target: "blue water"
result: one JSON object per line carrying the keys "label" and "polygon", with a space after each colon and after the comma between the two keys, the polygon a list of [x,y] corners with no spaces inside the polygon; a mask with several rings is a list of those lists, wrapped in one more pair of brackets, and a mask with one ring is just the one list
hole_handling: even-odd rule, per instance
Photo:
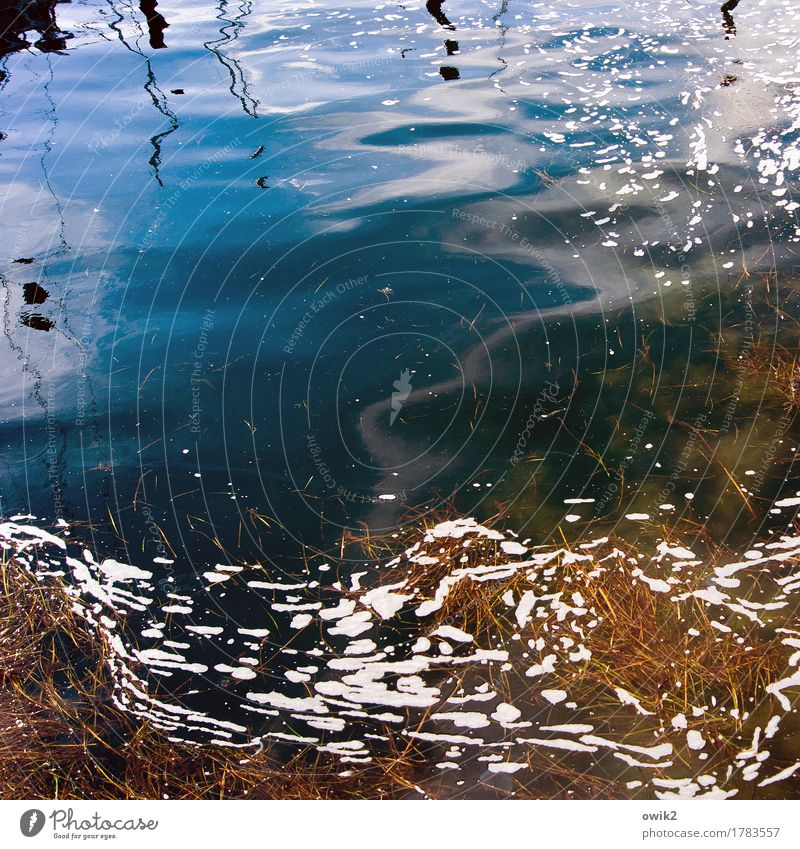
{"label": "blue water", "polygon": [[[2,510],[79,524],[98,547],[146,562],[167,550],[187,575],[222,557],[270,563],[291,573],[305,545],[323,550],[364,529],[380,534],[434,512],[494,516],[543,542],[619,525],[631,539],[648,530],[621,518],[632,512],[726,542],[763,534],[775,494],[792,490],[793,413],[767,463],[763,462],[786,409],[766,370],[739,393],[732,363],[750,310],[769,349],[794,305],[768,281],[793,279],[796,224],[788,203],[797,173],[782,166],[788,195],[775,195],[774,171],[762,179],[757,157],[736,152],[735,143],[769,125],[784,152],[795,142],[793,70],[792,6],[740,5],[732,30],[715,3],[448,4],[204,3],[41,3],[26,18],[7,13],[0,106],[5,354],[0,402]],[[747,472],[759,474],[749,508],[730,480],[747,485]],[[580,510],[563,502],[575,497],[596,499]]]}

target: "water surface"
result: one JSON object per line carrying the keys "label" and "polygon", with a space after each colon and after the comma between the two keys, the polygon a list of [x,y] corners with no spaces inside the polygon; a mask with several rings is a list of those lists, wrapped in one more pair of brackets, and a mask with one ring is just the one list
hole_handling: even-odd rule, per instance
{"label": "water surface", "polygon": [[[348,585],[365,560],[352,535],[405,533],[442,515],[490,517],[537,545],[581,544],[609,534],[650,547],[671,534],[741,552],[791,529],[795,507],[774,504],[797,494],[795,405],[771,366],[798,343],[796,288],[798,121],[797,9],[791,2],[743,2],[723,13],[717,3],[330,3],[41,3],[4,13],[0,105],[5,356],[0,401],[2,512],[70,525],[69,535],[103,556],[153,572],[149,591],[169,616],[271,631],[257,674],[293,693],[279,649],[288,639],[310,651],[316,638],[261,587],[224,582],[244,562],[265,584],[309,582],[309,556],[338,551],[337,577]],[[160,668],[168,691],[196,689],[198,703],[219,718],[238,714],[255,684],[215,668],[239,651],[221,640],[191,640],[190,658]],[[164,615],[149,607],[135,626],[157,645]],[[182,663],[204,667],[203,686],[184,682]]]}

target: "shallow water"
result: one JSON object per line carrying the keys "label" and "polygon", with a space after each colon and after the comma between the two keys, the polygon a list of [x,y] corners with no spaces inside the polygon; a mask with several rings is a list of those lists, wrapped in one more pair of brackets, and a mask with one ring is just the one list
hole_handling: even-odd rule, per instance
{"label": "shallow water", "polygon": [[[772,369],[778,348],[796,346],[795,248],[800,238],[792,195],[800,162],[796,5],[744,1],[725,17],[716,3],[594,3],[298,4],[286,10],[267,3],[41,4],[42,19],[10,18],[3,41],[0,108],[5,340],[0,402],[2,515],[31,514],[42,524],[62,520],[97,553],[154,573],[150,587],[168,609],[170,591],[203,628],[213,619],[269,631],[275,651],[288,637],[311,650],[316,637],[276,615],[263,588],[202,577],[258,563],[264,583],[308,583],[308,552],[338,550],[338,578],[363,569],[363,551],[340,542],[354,533],[395,534],[441,514],[494,517],[537,544],[580,544],[608,533],[649,546],[673,531],[689,546],[706,539],[741,552],[791,528],[797,491],[795,413]],[[197,700],[222,718],[221,686],[246,702],[243,680],[216,669],[205,678]],[[209,640],[192,647],[192,662],[211,669],[235,650]],[[282,678],[285,657],[260,657],[258,676]],[[757,339],[767,359],[742,372]]]}

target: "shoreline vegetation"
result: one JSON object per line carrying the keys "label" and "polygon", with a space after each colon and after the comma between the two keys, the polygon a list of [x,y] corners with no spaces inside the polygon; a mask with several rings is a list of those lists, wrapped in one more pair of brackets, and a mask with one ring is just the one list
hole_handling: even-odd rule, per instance
{"label": "shoreline vegetation", "polygon": [[[63,582],[32,573],[34,558],[5,549],[0,614],[0,718],[0,790],[4,798],[68,799],[343,798],[451,798],[455,796],[537,798],[786,798],[797,795],[800,770],[790,739],[796,732],[800,622],[792,592],[800,583],[800,538],[786,538],[738,563],[714,549],[699,554],[662,540],[655,557],[608,538],[561,549],[526,544],[468,519],[453,519],[384,539],[355,540],[377,565],[378,584],[341,590],[341,603],[384,612],[387,621],[402,608],[416,635],[410,661],[429,660],[425,685],[435,680],[442,692],[423,710],[407,709],[404,727],[384,725],[385,738],[367,757],[342,767],[341,749],[278,745],[218,746],[181,741],[115,699],[114,622],[98,628]],[[477,767],[484,775],[462,794],[437,759],[452,757],[470,727],[490,724],[476,709],[489,692],[501,700],[492,713],[494,737],[479,740],[502,753],[464,763],[462,779]],[[445,720],[456,724],[454,736],[441,733]],[[447,666],[465,644],[472,653]]]}
{"label": "shoreline vegetation", "polygon": [[386,759],[348,778],[339,777],[330,757],[307,758],[304,752],[284,763],[277,763],[268,750],[243,755],[241,750],[176,742],[146,720],[126,713],[113,704],[110,696],[115,684],[108,667],[110,649],[101,631],[95,630],[76,612],[73,600],[57,585],[45,585],[11,557],[0,565],[0,797],[7,799],[87,799],[388,798],[405,794],[412,785],[413,761],[400,756]]}

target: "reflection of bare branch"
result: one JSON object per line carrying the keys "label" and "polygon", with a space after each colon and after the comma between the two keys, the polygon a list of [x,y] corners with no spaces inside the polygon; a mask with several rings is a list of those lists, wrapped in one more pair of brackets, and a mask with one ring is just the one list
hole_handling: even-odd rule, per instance
{"label": "reflection of bare branch", "polygon": [[[11,312],[12,296],[9,282],[4,275],[0,274],[0,288],[3,292],[3,334],[21,366],[26,387],[29,387],[29,395],[42,409],[44,422],[54,421],[53,430],[48,436],[48,450],[40,451],[36,454],[28,453],[25,447],[29,444],[23,432],[23,458],[26,480],[30,474],[33,460],[43,458],[46,471],[45,481],[59,502],[66,486],[64,454],[66,449],[66,431],[64,425],[58,421],[48,397],[43,391],[45,377],[27,349],[27,344],[24,348],[14,341],[14,327],[11,320]],[[49,330],[58,326],[41,316],[26,316],[22,314],[19,323],[30,330]]]}
{"label": "reflection of bare branch", "polygon": [[218,46],[234,42],[238,37],[239,33],[245,26],[244,19],[248,17],[252,10],[252,4],[246,0],[239,5],[239,14],[231,17],[227,17],[227,0],[219,0],[217,19],[225,23],[220,29],[221,38],[215,41],[205,42],[204,47],[213,53],[229,73],[231,80],[229,90],[240,102],[245,113],[257,118],[257,108],[259,101],[251,95],[248,84],[241,66],[237,60],[222,53]]}
{"label": "reflection of bare branch", "polygon": [[502,0],[501,5],[497,12],[493,16],[492,20],[499,32],[499,48],[500,52],[497,57],[502,66],[490,74],[490,79],[508,68],[508,62],[503,58],[502,53],[505,46],[507,33],[509,28],[507,24],[503,23],[501,19],[508,11],[508,0]]}
{"label": "reflection of bare branch", "polygon": [[50,119],[50,130],[44,142],[44,149],[40,161],[45,186],[53,198],[59,217],[59,226],[58,235],[60,244],[56,254],[69,250],[65,235],[65,223],[62,205],[51,184],[46,160],[52,149],[52,143],[58,124],[55,104],[50,93],[50,85],[53,80],[53,69],[48,56],[49,78],[43,83],[43,90],[49,105],[48,115]]}
{"label": "reflection of bare branch", "polygon": [[3,314],[3,334],[7,341],[10,349],[16,354],[17,358],[22,364],[22,371],[30,377],[31,384],[30,395],[47,413],[47,404],[41,392],[43,377],[41,372],[33,362],[30,354],[14,341],[11,317],[11,307],[12,297],[9,282],[4,275],[0,272],[0,289],[3,293],[3,302],[2,306]]}
{"label": "reflection of bare branch", "polygon": [[179,125],[177,117],[169,107],[165,95],[158,86],[150,61],[137,46],[131,46],[126,39],[118,25],[125,18],[115,6],[113,0],[106,0],[117,17],[109,23],[109,27],[116,33],[121,43],[131,52],[137,54],[143,58],[145,63],[147,79],[143,87],[150,97],[156,109],[167,118],[169,125],[168,129],[151,137],[150,141],[154,152],[148,161],[153,170],[159,186],[164,187],[160,175],[161,153],[161,144],[163,139],[175,131]]}
{"label": "reflection of bare branch", "polygon": [[165,96],[158,87],[149,60],[146,62],[148,80],[144,87],[151,97],[156,108],[170,120],[168,129],[151,137],[150,141],[153,148],[153,153],[148,162],[153,169],[157,181],[162,188],[164,184],[160,178],[161,146],[162,140],[175,131],[179,125],[177,118],[167,105]]}

